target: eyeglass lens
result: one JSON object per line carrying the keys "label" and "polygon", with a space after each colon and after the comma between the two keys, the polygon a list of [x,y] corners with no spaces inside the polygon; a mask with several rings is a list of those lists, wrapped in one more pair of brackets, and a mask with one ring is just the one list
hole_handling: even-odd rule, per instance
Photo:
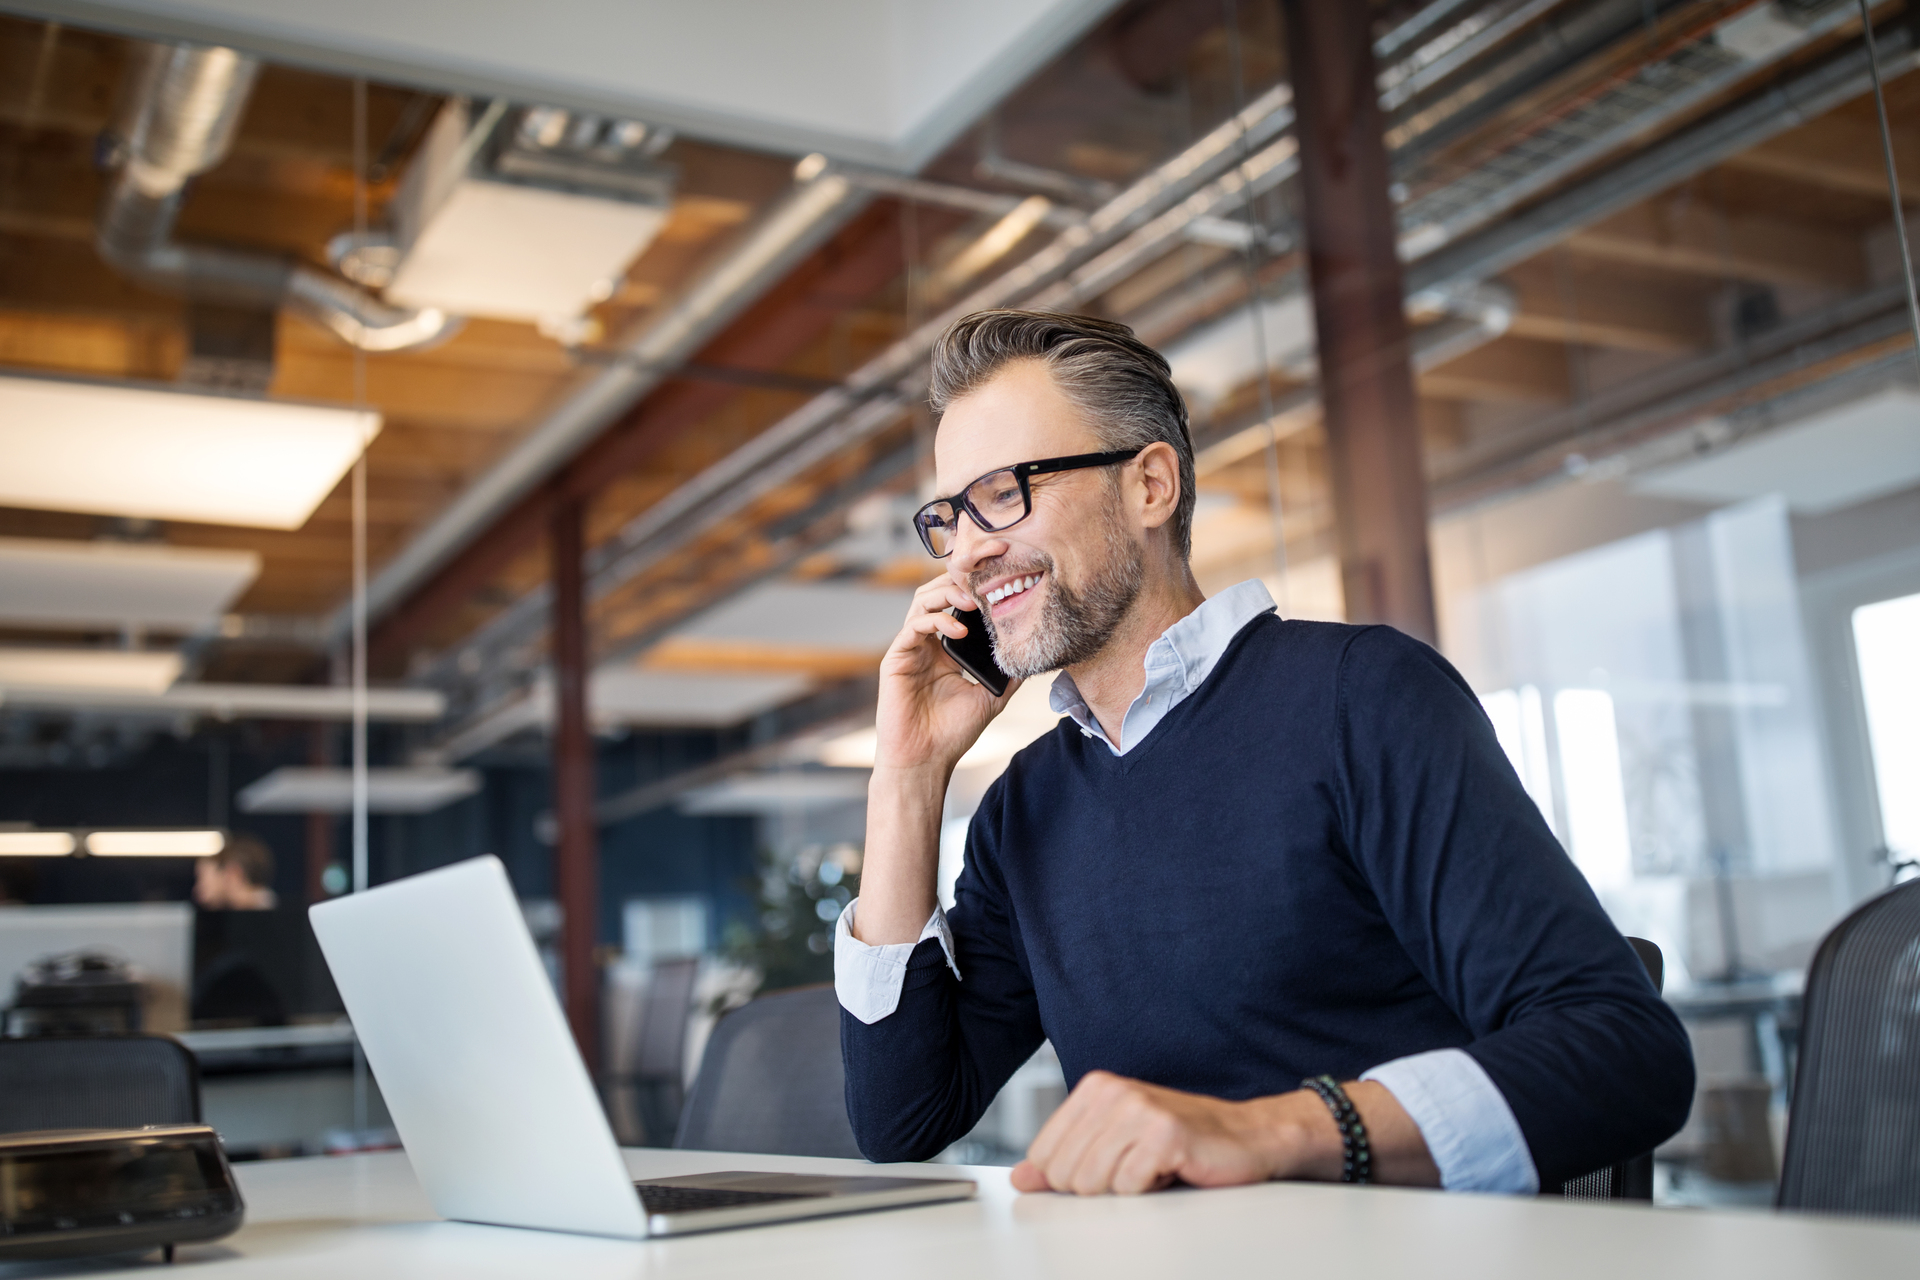
{"label": "eyeglass lens", "polygon": [[[1008,469],[977,479],[965,492],[964,499],[986,533],[1001,530],[1017,522],[1027,514],[1026,494],[1013,470]],[[939,501],[922,510],[919,522],[930,549],[937,557],[944,557],[952,552],[960,515],[951,502]]]}

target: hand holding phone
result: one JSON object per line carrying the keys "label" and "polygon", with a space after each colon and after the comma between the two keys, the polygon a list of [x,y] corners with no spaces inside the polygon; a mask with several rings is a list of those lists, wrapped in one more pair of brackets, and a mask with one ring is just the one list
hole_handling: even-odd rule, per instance
{"label": "hand holding phone", "polygon": [[958,641],[942,633],[940,640],[942,648],[967,674],[984,687],[997,699],[1004,696],[1012,678],[998,666],[994,658],[990,636],[980,610],[951,610],[954,617],[967,628],[967,635]]}

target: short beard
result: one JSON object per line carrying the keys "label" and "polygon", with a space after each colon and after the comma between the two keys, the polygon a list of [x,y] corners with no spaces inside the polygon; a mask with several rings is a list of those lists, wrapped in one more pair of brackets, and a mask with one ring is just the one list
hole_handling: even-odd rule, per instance
{"label": "short beard", "polygon": [[[1050,591],[1025,641],[1011,643],[999,635],[989,607],[983,610],[997,665],[1010,676],[1025,679],[1087,661],[1102,651],[1144,587],[1144,557],[1140,547],[1122,530],[1117,501],[1109,503],[1105,516],[1107,554],[1105,561],[1083,588],[1076,591],[1055,574],[1052,558],[1041,555],[1022,570],[1044,572]],[[1004,565],[994,566],[994,575],[1007,571]]]}

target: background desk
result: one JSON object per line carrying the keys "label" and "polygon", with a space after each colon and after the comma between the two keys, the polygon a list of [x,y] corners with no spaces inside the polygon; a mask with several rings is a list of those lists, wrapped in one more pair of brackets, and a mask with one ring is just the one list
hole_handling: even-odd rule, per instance
{"label": "background desk", "polygon": [[[176,1276],[202,1270],[211,1280],[253,1277],[378,1280],[388,1277],[565,1277],[570,1280],[656,1276],[776,1276],[786,1280],[868,1280],[879,1277],[1098,1277],[1103,1278],[1259,1275],[1301,1278],[1401,1278],[1646,1280],[1656,1276],[1758,1280],[1912,1275],[1920,1270],[1920,1228],[1746,1213],[1672,1210],[1297,1184],[1095,1200],[1013,1194],[1004,1169],[898,1165],[917,1173],[974,1176],[982,1185],[978,1201],[646,1242],[627,1242],[435,1221],[403,1155],[392,1153],[241,1165],[249,1222],[239,1234],[215,1245],[181,1249]],[[637,1150],[626,1153],[635,1178],[743,1167],[832,1172],[872,1168],[847,1161]],[[0,1268],[0,1276],[98,1273],[97,1265],[24,1264]]]}

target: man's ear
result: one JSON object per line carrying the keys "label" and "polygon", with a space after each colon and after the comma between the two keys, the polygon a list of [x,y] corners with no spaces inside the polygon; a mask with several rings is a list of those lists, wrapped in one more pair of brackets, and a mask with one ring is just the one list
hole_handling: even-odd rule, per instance
{"label": "man's ear", "polygon": [[1145,528],[1158,528],[1172,519],[1177,509],[1181,494],[1181,481],[1178,453],[1165,441],[1155,441],[1139,455],[1145,499],[1142,514]]}

